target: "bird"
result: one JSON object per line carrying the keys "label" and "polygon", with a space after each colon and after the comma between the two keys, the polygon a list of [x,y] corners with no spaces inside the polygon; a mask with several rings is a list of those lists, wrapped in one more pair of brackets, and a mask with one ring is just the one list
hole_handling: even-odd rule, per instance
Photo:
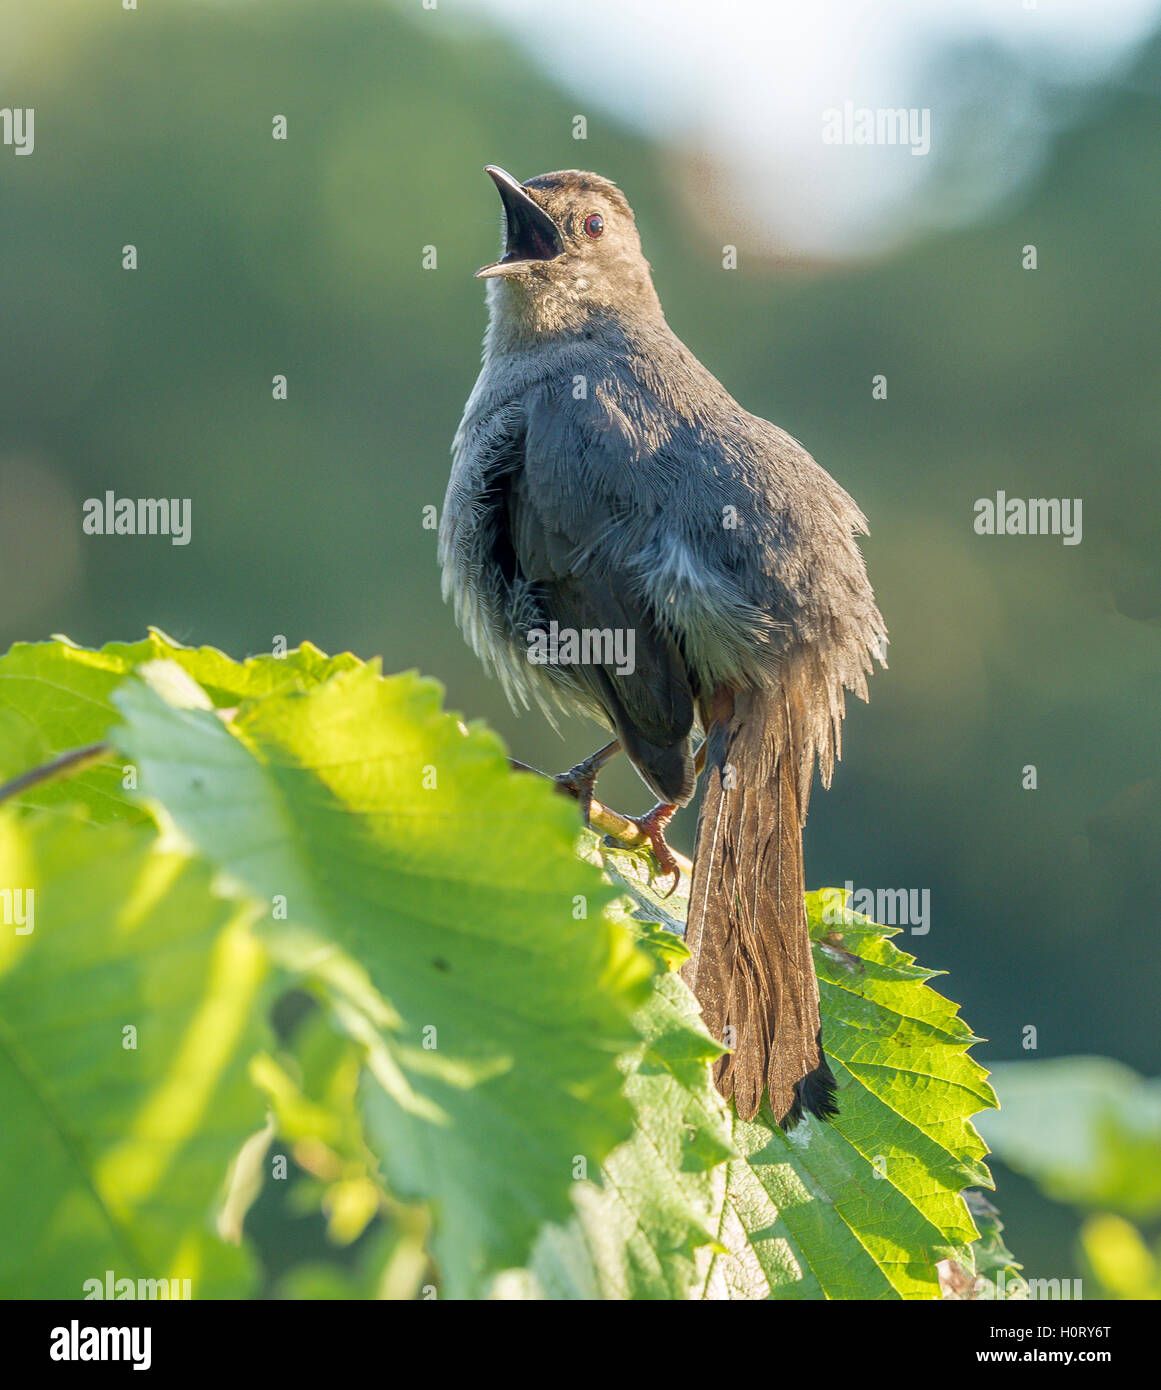
{"label": "bird", "polygon": [[[481,368],[455,436],[438,541],[443,593],[468,641],[516,707],[589,714],[614,738],[560,779],[584,800],[608,759],[623,750],[658,803],[637,820],[664,871],[677,873],[664,828],[703,778],[681,974],[697,998],[707,1030],[726,1049],[713,1065],[714,1082],[741,1120],[752,1120],[765,1102],[774,1121],[787,1131],[808,1114],[825,1121],[837,1113],[837,1083],[822,1046],[819,997],[806,913],[802,834],[815,767],[827,787],[839,755],[846,691],[864,699],[875,659],[885,666],[886,632],[857,542],[868,526],[856,503],[793,436],[743,408],[667,325],[629,201],[612,181],[591,172],[563,169],[520,182],[499,166],[487,165],[503,211],[503,254],[475,272],[485,282],[488,313]],[[631,635],[632,661],[615,662],[603,634]]]}

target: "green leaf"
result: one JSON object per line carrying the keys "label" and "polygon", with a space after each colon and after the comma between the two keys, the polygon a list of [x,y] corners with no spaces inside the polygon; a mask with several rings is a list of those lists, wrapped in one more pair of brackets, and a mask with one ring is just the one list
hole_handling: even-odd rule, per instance
{"label": "green leaf", "polygon": [[633,1017],[643,1043],[622,1058],[626,1094],[633,1106],[636,1122],[633,1137],[610,1154],[597,1182],[579,1182],[574,1197],[577,1215],[566,1227],[544,1231],[530,1264],[531,1283],[500,1288],[502,1294],[559,1299],[678,1299],[687,1297],[695,1275],[695,1252],[713,1239],[708,1230],[713,1194],[712,1169],[734,1154],[727,1108],[711,1082],[710,1064],[723,1050],[704,1030],[693,995],[671,969],[688,954],[681,940],[649,924],[621,917],[659,965],[650,999]]}
{"label": "green leaf", "polygon": [[370,1236],[360,1251],[355,1268],[341,1268],[332,1263],[317,1261],[297,1266],[288,1272],[279,1283],[276,1296],[290,1300],[412,1300],[422,1295],[426,1299],[434,1296],[434,1286],[420,1284],[428,1260],[420,1240],[408,1228],[382,1227]]}
{"label": "green leaf", "polygon": [[295,1031],[292,1051],[273,1057],[263,1054],[254,1059],[250,1074],[269,1099],[278,1138],[291,1144],[296,1162],[313,1176],[309,1209],[320,1209],[326,1217],[328,1238],[336,1245],[346,1245],[358,1238],[388,1200],[378,1176],[378,1164],[366,1145],[358,1095],[363,1059],[361,1049],[348,1038],[337,1033],[320,1010],[314,1009]]}
{"label": "green leaf", "polygon": [[[62,752],[105,739],[118,717],[110,696],[127,675],[146,662],[171,659],[196,680],[216,707],[225,708],[275,691],[306,688],[360,663],[348,654],[328,658],[308,643],[280,658],[265,654],[237,664],[215,648],[185,648],[152,627],[148,639],[132,644],[113,643],[93,652],[60,637],[50,642],[14,644],[0,660],[0,783],[47,762]],[[24,792],[14,804],[28,809],[82,805],[94,823],[143,822],[147,816],[125,786],[122,765],[108,761],[66,781],[38,785]]]}
{"label": "green leaf", "polygon": [[1003,1226],[997,1210],[981,1192],[969,1190],[963,1195],[980,1233],[979,1239],[970,1247],[969,1258],[964,1264],[949,1259],[941,1264],[940,1273],[945,1298],[960,1300],[1023,1300],[1030,1296],[1028,1284],[1020,1272],[1021,1268],[1007,1248],[1002,1237]]}
{"label": "green leaf", "polygon": [[[824,894],[808,898],[828,1055],[840,1085],[840,1117],[827,1126],[808,1119],[786,1136],[765,1111],[750,1125],[733,1121],[709,1079],[717,1052],[679,975],[686,890],[661,898],[644,857],[583,841],[613,884],[573,855],[577,812],[542,779],[512,773],[495,737],[441,712],[435,684],[307,649],[237,664],[212,649],[181,649],[155,630],[145,642],[88,653],[63,641],[13,648],[0,662],[0,776],[14,776],[82,744],[111,740],[118,755],[64,781],[27,788],[8,820],[11,883],[64,884],[83,902],[94,857],[79,838],[34,871],[27,847],[58,831],[111,847],[110,874],[132,845],[146,878],[164,861],[182,866],[170,932],[213,921],[281,969],[280,981],[312,990],[325,1011],[288,1049],[255,1057],[253,1076],[268,1096],[279,1132],[311,1175],[295,1191],[326,1212],[333,1240],[349,1243],[368,1227],[356,1275],[318,1267],[288,1277],[283,1289],[413,1296],[435,1258],[442,1296],[886,1298],[940,1297],[985,1297],[1015,1270],[985,1203],[979,1239],[963,1189],[990,1181],[970,1115],[994,1103],[982,1069],[966,1055],[975,1038],[885,929],[854,913],[823,922]],[[205,1219],[230,1161],[260,1117],[239,1069],[256,1051],[249,1033],[236,1050],[195,1059],[229,1073],[247,1112],[229,1120],[230,1140],[199,1210]],[[240,1252],[190,1221],[173,1264],[199,1257],[202,1287],[230,1287]],[[218,1228],[239,1238],[271,1127],[242,1149]],[[113,1185],[122,1246],[141,1241],[150,1278],[171,1232]],[[148,915],[129,870],[103,894],[106,914]],[[44,948],[9,939],[17,973]],[[34,1075],[15,1043],[6,1054],[27,1084]],[[63,1101],[49,1111],[64,1133],[75,1121]],[[194,1122],[181,1141],[192,1152],[203,1140]],[[111,1168],[132,1189],[133,1165]]]}
{"label": "green leaf", "polygon": [[[829,894],[807,895],[827,1050],[840,1085],[840,1116],[827,1125],[808,1118],[787,1136],[765,1110],[754,1123],[733,1122],[733,1156],[721,1101],[709,1080],[709,1061],[720,1051],[702,1031],[694,997],[676,974],[658,973],[653,999],[636,1017],[648,1041],[628,1085],[636,1104],[638,1134],[606,1163],[600,1191],[585,1183],[577,1189],[578,1218],[565,1229],[545,1232],[529,1270],[500,1281],[497,1294],[508,1297],[892,1298],[940,1298],[940,1272],[960,1271],[959,1287],[973,1286],[977,1232],[962,1191],[972,1181],[992,1185],[969,1115],[994,1101],[981,1067],[965,1055],[974,1039],[950,1004],[926,985],[931,974],[886,940],[891,931],[849,912],[836,925],[822,920]],[[627,890],[643,943],[663,963],[668,955],[636,919],[653,916],[669,921],[683,910],[683,894],[662,901],[648,889],[637,856],[602,848],[610,878]],[[666,1070],[654,1053],[683,1049],[685,1065]],[[702,1141],[683,1148],[672,1140],[680,1132]]]}
{"label": "green leaf", "polygon": [[993,1185],[982,1159],[987,1150],[970,1123],[970,1115],[995,1102],[982,1068],[965,1054],[975,1040],[951,1004],[926,985],[932,974],[887,940],[892,931],[849,911],[835,924],[823,920],[833,892],[807,895],[827,1054],[839,1084],[840,1115],[828,1124],[809,1117],[786,1135],[765,1108],[751,1124],[735,1120],[733,1138],[741,1156],[715,1175],[714,1247],[700,1251],[698,1293],[705,1298],[939,1298],[938,1261],[964,1257],[977,1232],[962,1194],[969,1184]]}
{"label": "green leaf", "polygon": [[84,1280],[127,1279],[190,1279],[193,1298],[236,1296],[252,1284],[247,1252],[223,1243],[214,1231],[215,1210],[234,1154],[262,1121],[262,1106],[245,1073],[249,1055],[266,1041],[262,1022],[267,961],[244,912],[210,893],[210,872],[181,854],[157,852],[151,833],[121,826],[102,830],[65,818],[21,820],[10,813],[0,816],[0,886],[35,892],[33,931],[0,933],[0,1092],[5,1100],[0,1136],[0,1296],[82,1298]]}
{"label": "green leaf", "polygon": [[[1080,1256],[1086,1271],[1085,1284],[1097,1287],[1088,1297],[1137,1301],[1161,1301],[1161,1249],[1149,1247],[1141,1231],[1120,1216],[1110,1213],[1089,1216],[1083,1223],[1078,1241]],[[1040,1281],[1041,1285],[1047,1283],[1050,1291],[1055,1281]]]}
{"label": "green leaf", "polygon": [[631,1127],[615,1057],[635,1040],[628,1016],[646,992],[649,964],[621,929],[600,915],[611,891],[573,854],[577,810],[541,779],[511,772],[496,736],[441,712],[437,685],[410,675],[383,679],[374,667],[355,667],[314,686],[245,701],[228,727],[210,711],[172,706],[141,681],[129,681],[115,698],[125,720],[113,737],[140,768],[140,792],[163,820],[266,908],[265,939],[281,965],[313,984],[339,1024],[365,1048],[363,1099],[367,1131],[393,1193],[433,1204],[434,1248],[450,1296],[469,1296],[494,1270],[522,1263],[540,1224],[568,1216],[574,1167],[582,1158],[594,1169]]}
{"label": "green leaf", "polygon": [[1011,1168],[1034,1179],[1051,1198],[1089,1209],[1103,1208],[1131,1217],[1148,1218],[1161,1213],[1161,1083],[1145,1079],[1118,1061],[1097,1057],[1077,1057],[997,1064],[993,1074],[1002,1109],[980,1120],[985,1139]]}

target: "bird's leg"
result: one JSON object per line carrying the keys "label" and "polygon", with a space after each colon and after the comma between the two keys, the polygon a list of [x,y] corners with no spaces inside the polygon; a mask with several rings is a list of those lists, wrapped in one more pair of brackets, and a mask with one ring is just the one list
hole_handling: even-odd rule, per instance
{"label": "bird's leg", "polygon": [[597,776],[603,768],[621,749],[620,740],[613,740],[566,772],[556,775],[554,780],[558,788],[573,796],[580,802],[586,825],[589,823],[589,814]]}
{"label": "bird's leg", "polygon": [[[659,802],[641,817],[627,817],[649,841],[653,852],[664,877],[673,876],[674,882],[665,897],[671,896],[680,883],[681,875],[679,867],[664,837],[665,828],[677,810],[677,805]],[[700,775],[704,769],[706,754],[706,743],[704,739],[695,756],[694,767],[695,777]]]}

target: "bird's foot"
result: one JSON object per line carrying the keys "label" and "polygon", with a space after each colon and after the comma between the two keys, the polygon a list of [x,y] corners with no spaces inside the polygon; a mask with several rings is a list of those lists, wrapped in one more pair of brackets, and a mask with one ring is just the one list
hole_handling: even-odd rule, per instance
{"label": "bird's foot", "polygon": [[649,841],[655,859],[663,877],[673,877],[673,883],[664,895],[667,899],[680,886],[681,872],[677,862],[665,839],[664,831],[677,809],[676,805],[658,802],[650,811],[639,817],[627,817]]}
{"label": "bird's foot", "polygon": [[586,826],[590,823],[590,813],[597,776],[605,765],[620,749],[619,741],[613,741],[580,762],[566,772],[556,775],[553,779],[558,789],[575,798],[580,804]]}
{"label": "bird's foot", "polygon": [[585,824],[589,825],[590,813],[598,770],[590,766],[591,760],[586,759],[567,771],[556,775],[553,779],[558,789],[575,798],[580,804]]}

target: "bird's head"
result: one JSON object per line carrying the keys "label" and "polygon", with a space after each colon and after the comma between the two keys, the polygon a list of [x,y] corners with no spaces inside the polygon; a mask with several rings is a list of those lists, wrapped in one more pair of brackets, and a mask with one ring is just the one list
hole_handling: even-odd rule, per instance
{"label": "bird's head", "polygon": [[500,259],[476,271],[477,278],[496,280],[493,303],[502,302],[506,312],[548,331],[578,327],[593,311],[628,311],[658,308],[649,268],[643,255],[632,209],[616,184],[596,174],[572,170],[542,174],[522,184],[501,168],[491,164],[485,168],[497,187],[504,211],[504,252]]}

